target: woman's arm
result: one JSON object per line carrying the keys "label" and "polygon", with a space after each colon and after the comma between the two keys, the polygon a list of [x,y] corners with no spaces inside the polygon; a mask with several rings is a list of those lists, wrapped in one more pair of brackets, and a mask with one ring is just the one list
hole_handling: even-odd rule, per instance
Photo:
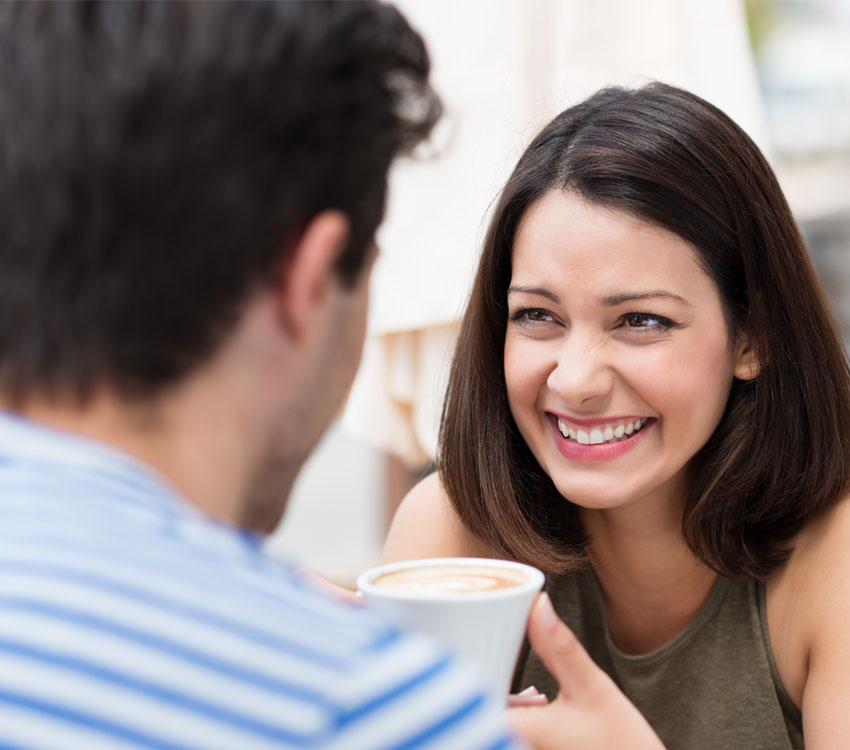
{"label": "woman's arm", "polygon": [[390,528],[383,553],[382,562],[387,563],[401,560],[434,557],[492,557],[487,547],[463,526],[441,484],[437,473],[432,473],[417,484],[402,501]]}
{"label": "woman's arm", "polygon": [[804,737],[807,750],[832,750],[846,745],[850,736],[850,594],[850,498],[841,503],[816,522],[816,530],[806,542],[800,562],[802,578],[807,582],[799,605],[800,611],[807,613],[805,621],[808,645],[808,669],[802,699]]}

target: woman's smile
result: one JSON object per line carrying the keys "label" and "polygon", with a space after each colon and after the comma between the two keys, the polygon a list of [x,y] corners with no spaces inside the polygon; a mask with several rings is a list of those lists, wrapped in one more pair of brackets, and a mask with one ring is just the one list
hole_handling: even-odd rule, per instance
{"label": "woman's smile", "polygon": [[548,414],[549,419],[553,426],[553,438],[559,451],[567,458],[578,461],[604,461],[619,457],[635,448],[642,440],[646,431],[652,428],[655,419],[644,417],[609,418],[592,420],[579,420]]}
{"label": "woman's smile", "polygon": [[552,415],[557,421],[557,426],[563,437],[585,445],[594,445],[629,439],[632,434],[638,432],[650,419],[646,417],[628,417],[606,418],[591,420],[581,420],[573,418]]}

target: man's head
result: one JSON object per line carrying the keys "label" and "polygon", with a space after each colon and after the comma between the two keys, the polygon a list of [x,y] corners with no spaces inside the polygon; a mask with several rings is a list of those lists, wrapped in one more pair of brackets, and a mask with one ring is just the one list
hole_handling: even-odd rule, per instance
{"label": "man's head", "polygon": [[0,227],[0,382],[5,393],[21,397],[29,390],[72,390],[82,398],[104,381],[128,396],[146,396],[169,386],[206,359],[229,330],[251,291],[276,280],[309,221],[325,209],[338,209],[351,225],[335,266],[341,280],[353,284],[367,258],[383,211],[387,170],[394,155],[410,148],[429,132],[439,108],[427,83],[428,59],[421,40],[392,7],[370,2],[218,3],[74,3],[6,5],[0,9]]}
{"label": "man's head", "polygon": [[[393,158],[425,138],[439,115],[439,102],[427,82],[429,61],[422,41],[393,7],[376,2],[110,3],[8,4],[0,8],[0,227],[0,397],[14,408],[35,397],[85,405],[103,389],[129,402],[155,401],[215,362],[258,299],[296,346],[290,350],[317,372],[297,375],[288,415],[301,411],[309,424],[279,430],[281,440],[300,430],[303,445],[316,441],[349,385],[362,343],[367,274],[385,201],[387,171]],[[249,349],[265,319],[260,313],[239,345]]]}

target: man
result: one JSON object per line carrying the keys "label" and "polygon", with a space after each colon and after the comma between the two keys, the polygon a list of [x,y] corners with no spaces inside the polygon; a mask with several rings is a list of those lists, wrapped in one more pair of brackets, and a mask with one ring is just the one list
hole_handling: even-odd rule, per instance
{"label": "man", "polygon": [[[433,748],[466,750],[514,747],[497,699],[433,643],[400,632],[377,616],[321,596],[290,570],[262,554],[260,534],[276,526],[297,471],[342,403],[358,363],[364,333],[368,279],[391,160],[426,137],[439,113],[422,41],[393,8],[374,2],[250,3],[111,3],[3,4],[0,14],[0,402],[0,748],[193,748]],[[596,675],[544,601],[532,623],[532,640],[559,677]],[[553,742],[563,706],[556,702],[516,718],[529,738]]]}

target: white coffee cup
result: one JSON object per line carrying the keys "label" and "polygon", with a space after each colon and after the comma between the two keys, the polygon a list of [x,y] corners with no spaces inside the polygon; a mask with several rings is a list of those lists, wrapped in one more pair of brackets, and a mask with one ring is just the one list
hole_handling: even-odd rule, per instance
{"label": "white coffee cup", "polygon": [[[357,583],[367,605],[386,612],[412,629],[429,634],[464,656],[476,666],[486,681],[501,693],[507,694],[532,605],[544,582],[544,574],[536,568],[516,562],[481,558],[432,558],[398,562],[370,569],[359,577]],[[440,571],[445,585],[439,585]]]}

